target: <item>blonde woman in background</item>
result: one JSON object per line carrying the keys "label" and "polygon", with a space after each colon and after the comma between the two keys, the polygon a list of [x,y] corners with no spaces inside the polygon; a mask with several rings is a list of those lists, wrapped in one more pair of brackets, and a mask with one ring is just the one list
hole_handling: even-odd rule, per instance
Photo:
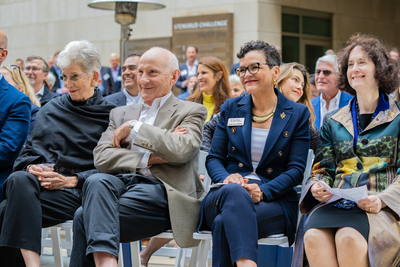
{"label": "blonde woman in background", "polygon": [[30,98],[31,104],[31,118],[30,125],[29,134],[32,132],[34,125],[36,114],[39,110],[41,105],[35,96],[33,88],[30,84],[28,79],[24,72],[22,72],[19,66],[15,65],[6,65],[1,67],[0,72],[5,77],[6,81],[25,94]]}
{"label": "blonde woman in background", "polygon": [[301,104],[305,105],[308,109],[310,113],[309,124],[311,140],[310,141],[310,147],[315,153],[318,143],[320,135],[318,130],[315,126],[315,121],[316,117],[311,103],[311,93],[309,76],[305,68],[302,64],[297,63],[288,63],[280,66],[281,71],[279,76],[277,80],[277,87],[282,93],[288,99]]}

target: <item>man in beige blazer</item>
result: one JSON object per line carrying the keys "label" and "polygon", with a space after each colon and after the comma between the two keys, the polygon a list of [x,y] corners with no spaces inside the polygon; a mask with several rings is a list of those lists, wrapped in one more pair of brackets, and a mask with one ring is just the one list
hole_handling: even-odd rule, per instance
{"label": "man in beige blazer", "polygon": [[70,266],[94,266],[93,262],[98,266],[117,266],[117,260],[119,243],[137,240],[151,236],[172,228],[175,239],[181,247],[191,247],[199,244],[191,238],[198,224],[200,206],[205,193],[197,172],[199,151],[202,140],[202,131],[207,112],[205,107],[196,103],[181,101],[172,95],[171,89],[179,77],[178,62],[174,54],[164,48],[152,48],[143,54],[139,62],[138,77],[139,90],[145,104],[141,104],[119,107],[111,111],[109,127],[103,134],[94,152],[95,166],[102,172],[91,176],[85,182],[83,189],[82,207],[76,212],[74,220],[74,242]]}

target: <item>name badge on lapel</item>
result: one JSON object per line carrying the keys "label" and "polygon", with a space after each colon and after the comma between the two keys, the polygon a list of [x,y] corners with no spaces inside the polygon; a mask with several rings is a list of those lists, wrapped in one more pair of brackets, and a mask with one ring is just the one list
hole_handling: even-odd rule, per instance
{"label": "name badge on lapel", "polygon": [[245,118],[229,118],[228,121],[228,126],[243,126],[244,124]]}

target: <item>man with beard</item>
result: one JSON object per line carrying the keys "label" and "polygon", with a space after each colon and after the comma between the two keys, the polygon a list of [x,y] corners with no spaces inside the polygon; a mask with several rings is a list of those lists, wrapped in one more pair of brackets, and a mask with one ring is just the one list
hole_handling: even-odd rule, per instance
{"label": "man with beard", "polygon": [[29,82],[33,88],[35,93],[36,99],[37,97],[42,107],[49,101],[54,98],[58,96],[58,95],[50,91],[46,83],[46,78],[48,74],[49,70],[48,64],[42,57],[38,56],[29,56],[26,60],[26,66],[23,72],[28,76]]}
{"label": "man with beard", "polygon": [[139,93],[137,81],[138,68],[138,64],[141,54],[133,53],[127,57],[121,69],[122,82],[125,88],[120,92],[115,93],[106,97],[105,99],[115,104],[119,107],[120,106],[135,104],[142,103],[143,101]]}

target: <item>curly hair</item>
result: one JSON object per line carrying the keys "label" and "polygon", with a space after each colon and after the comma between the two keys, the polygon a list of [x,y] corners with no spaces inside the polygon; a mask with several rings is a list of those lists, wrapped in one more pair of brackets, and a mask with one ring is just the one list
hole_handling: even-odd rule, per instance
{"label": "curly hair", "polygon": [[[202,65],[210,69],[214,74],[214,78],[217,73],[222,72],[222,77],[215,85],[213,89],[213,96],[215,100],[215,106],[213,114],[216,114],[220,112],[220,109],[225,100],[231,97],[230,93],[231,91],[228,79],[228,73],[222,61],[215,57],[206,57],[199,60],[198,66]],[[189,101],[203,104],[203,95],[200,89],[199,83],[195,89],[193,94],[186,99]]]}
{"label": "curly hair", "polygon": [[[263,41],[259,40],[255,41],[253,40],[251,41],[246,43],[241,47],[239,52],[237,53],[237,57],[240,59],[244,57],[248,52],[253,51],[262,51],[265,57],[267,63],[272,64],[279,67],[281,64],[281,58],[279,53],[275,47]],[[271,65],[270,68],[272,68]]]}
{"label": "curly hair", "polygon": [[376,72],[375,73],[375,78],[378,84],[379,90],[384,93],[389,94],[399,87],[400,78],[399,77],[399,66],[394,60],[390,58],[389,51],[386,45],[380,40],[372,35],[362,34],[358,33],[350,37],[347,43],[348,46],[342,49],[338,54],[339,69],[340,69],[337,82],[338,88],[351,94],[352,95],[356,95],[356,91],[350,86],[347,76],[348,67],[348,63],[351,51],[357,46],[360,46],[366,53],[375,65]]}

